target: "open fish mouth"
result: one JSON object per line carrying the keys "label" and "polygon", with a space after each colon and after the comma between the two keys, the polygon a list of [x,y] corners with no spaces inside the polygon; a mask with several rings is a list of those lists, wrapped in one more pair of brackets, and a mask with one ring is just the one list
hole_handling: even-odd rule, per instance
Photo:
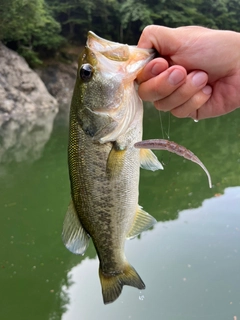
{"label": "open fish mouth", "polygon": [[135,75],[133,76],[136,77],[136,73],[140,72],[143,67],[156,56],[156,51],[153,49],[141,49],[136,46],[118,43],[107,40],[100,37],[91,31],[89,31],[88,36],[87,45],[99,58],[99,54],[103,55],[108,59],[112,61],[121,62],[127,62],[126,66],[126,70],[122,71],[126,72],[125,76]]}

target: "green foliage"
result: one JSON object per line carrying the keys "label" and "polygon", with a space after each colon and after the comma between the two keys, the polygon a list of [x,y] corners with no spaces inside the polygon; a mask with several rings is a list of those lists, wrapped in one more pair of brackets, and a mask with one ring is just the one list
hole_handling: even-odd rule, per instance
{"label": "green foliage", "polygon": [[18,53],[22,56],[23,56],[30,66],[30,67],[34,67],[38,66],[42,64],[42,62],[39,58],[37,53],[30,48],[28,47],[20,46],[18,49]]}
{"label": "green foliage", "polygon": [[44,0],[2,0],[3,2],[0,8],[0,39],[6,43],[14,43],[16,48],[27,60],[32,66],[41,61],[38,58],[38,53],[46,51],[54,50],[58,49],[64,39],[60,35],[61,27],[59,23],[53,18],[49,9]]}
{"label": "green foliage", "polygon": [[201,5],[204,0],[186,0],[179,2],[172,0],[167,1],[163,0],[156,3],[154,7],[153,14],[154,23],[170,27],[177,27],[185,25],[197,25],[208,26],[210,22],[208,16],[204,14],[199,10],[199,6]]}
{"label": "green foliage", "polygon": [[[119,21],[121,33],[120,37],[120,41],[122,42],[124,41],[123,32],[126,31],[128,32],[128,37],[130,38],[130,34],[134,40],[136,33],[140,33],[146,25],[152,24],[153,22],[151,15],[152,12],[145,1],[131,0],[126,0],[120,5],[119,14]],[[133,32],[129,32],[130,30]],[[128,41],[130,40],[129,38]]]}
{"label": "green foliage", "polygon": [[118,12],[119,3],[115,0],[96,0],[92,1],[86,0],[48,0],[48,3],[54,13],[55,18],[60,22],[62,26],[63,34],[68,40],[77,42],[81,41],[85,41],[88,30],[92,30],[102,35],[103,36],[108,37],[111,32],[115,27],[116,15]]}
{"label": "green foliage", "polygon": [[84,0],[47,0],[55,16],[62,26],[64,35],[69,39],[74,38],[75,26],[80,25],[84,30],[88,30],[90,26],[92,18],[91,16],[94,5],[92,1]]}
{"label": "green foliage", "polygon": [[121,22],[123,29],[127,29],[127,28],[131,22],[140,21],[141,23],[141,27],[140,25],[141,31],[146,25],[154,23],[151,17],[151,11],[145,3],[142,3],[137,0],[126,0],[128,1],[123,2],[120,9],[121,18]]}
{"label": "green foliage", "polygon": [[180,1],[170,0],[0,0],[0,39],[11,46],[11,45],[27,58],[27,60],[35,64],[39,61],[38,56],[42,57],[57,50],[62,43],[64,37],[68,42],[85,43],[87,33],[89,29],[103,37],[117,41],[128,43],[136,43],[143,28],[149,24],[157,24],[172,27],[176,27],[184,25],[200,25],[217,29],[228,29],[240,31],[240,0],[184,0]]}

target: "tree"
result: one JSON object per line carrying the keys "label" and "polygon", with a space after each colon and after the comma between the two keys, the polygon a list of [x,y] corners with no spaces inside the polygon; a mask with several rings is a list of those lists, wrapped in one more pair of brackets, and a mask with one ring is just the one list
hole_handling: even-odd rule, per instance
{"label": "tree", "polygon": [[[152,24],[154,20],[151,18],[152,11],[144,0],[127,0],[122,3],[120,7],[120,41],[122,42],[128,40],[130,40],[130,38],[129,32],[131,34],[130,29],[135,34],[140,34],[140,33],[146,25]],[[123,31],[127,29],[128,31],[128,39],[124,39],[123,32]],[[133,38],[133,33],[132,36]]]}
{"label": "tree", "polygon": [[42,52],[51,50],[55,50],[59,47],[63,40],[63,39],[60,35],[61,27],[59,23],[54,20],[49,9],[44,0],[2,0],[3,2],[0,8],[0,39],[4,42],[14,46],[28,61],[31,64],[39,63],[37,52],[41,48]]}
{"label": "tree", "polygon": [[62,44],[63,36],[67,42],[86,43],[87,31],[92,30],[100,36],[115,41],[136,44],[142,30],[147,24],[155,24],[164,25],[170,27],[178,27],[184,25],[199,25],[214,28],[235,30],[240,32],[240,4],[239,0],[184,0],[180,1],[170,0],[0,0],[0,40],[4,41],[9,46],[15,49],[27,58],[30,63],[37,63],[38,53],[41,58],[46,51],[47,55],[57,49]]}
{"label": "tree", "polygon": [[70,41],[81,42],[85,42],[86,37],[89,30],[91,30],[97,33],[103,37],[108,37],[113,34],[116,35],[116,24],[118,27],[119,21],[118,17],[119,5],[118,0],[51,0],[47,0],[51,8],[54,13],[55,18],[61,23],[62,27],[63,35]]}

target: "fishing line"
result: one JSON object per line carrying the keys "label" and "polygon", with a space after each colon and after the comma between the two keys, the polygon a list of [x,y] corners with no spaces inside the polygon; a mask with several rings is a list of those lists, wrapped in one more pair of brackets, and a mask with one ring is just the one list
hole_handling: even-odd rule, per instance
{"label": "fishing line", "polygon": [[169,111],[168,113],[168,132],[167,135],[169,141],[170,139],[170,119],[171,115]]}
{"label": "fishing line", "polygon": [[162,111],[158,110],[159,119],[162,132],[162,139],[164,139],[163,125],[162,122],[161,112]]}
{"label": "fishing line", "polygon": [[[168,112],[168,132],[166,133],[167,135],[168,140],[170,140],[170,122],[171,114],[172,113]],[[169,154],[169,156],[168,161],[165,165],[169,164],[171,159],[171,154]]]}
{"label": "fishing line", "polygon": [[[162,137],[164,140],[164,134],[163,127],[161,112],[162,111],[158,110],[159,119],[162,133]],[[168,131],[164,133],[166,134],[165,135],[166,135],[168,140],[170,139],[170,113],[168,113]],[[162,157],[160,162],[164,165],[164,166],[169,164],[171,159],[171,155],[169,155],[169,158],[167,162],[165,163],[163,159],[163,157]]]}

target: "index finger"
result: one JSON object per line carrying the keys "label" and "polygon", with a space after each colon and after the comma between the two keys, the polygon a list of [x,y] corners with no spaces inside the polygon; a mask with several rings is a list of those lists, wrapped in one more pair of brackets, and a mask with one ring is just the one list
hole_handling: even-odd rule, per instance
{"label": "index finger", "polygon": [[137,79],[138,84],[140,84],[158,75],[164,71],[168,68],[168,63],[165,59],[161,58],[155,58],[155,59],[149,62],[143,69],[138,76]]}

